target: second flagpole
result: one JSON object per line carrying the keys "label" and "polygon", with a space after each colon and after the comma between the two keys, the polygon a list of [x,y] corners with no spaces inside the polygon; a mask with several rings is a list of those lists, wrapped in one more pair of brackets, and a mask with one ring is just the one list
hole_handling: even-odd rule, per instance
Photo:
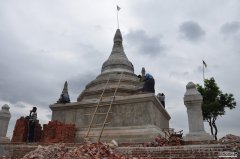
{"label": "second flagpole", "polygon": [[203,89],[205,84],[204,81],[205,80],[204,73],[204,62],[203,65]]}

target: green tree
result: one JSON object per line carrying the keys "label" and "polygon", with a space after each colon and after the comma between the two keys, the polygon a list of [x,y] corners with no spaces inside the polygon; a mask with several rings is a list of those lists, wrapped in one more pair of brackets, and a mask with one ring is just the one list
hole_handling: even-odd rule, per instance
{"label": "green tree", "polygon": [[204,87],[198,84],[197,85],[197,89],[201,94],[203,96],[203,100],[202,109],[203,119],[208,122],[210,127],[211,133],[215,138],[216,141],[217,139],[217,135],[218,131],[216,123],[217,118],[225,114],[225,108],[227,108],[232,109],[236,107],[236,104],[233,94],[223,93],[222,92],[217,85],[214,78],[212,76],[212,78],[204,80]]}

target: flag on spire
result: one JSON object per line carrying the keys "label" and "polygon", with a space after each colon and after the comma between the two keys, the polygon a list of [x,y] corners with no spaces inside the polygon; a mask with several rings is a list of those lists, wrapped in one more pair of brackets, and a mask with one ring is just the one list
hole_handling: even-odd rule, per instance
{"label": "flag on spire", "polygon": [[119,22],[118,17],[118,13],[121,8],[117,5],[117,25],[119,30]]}
{"label": "flag on spire", "polygon": [[117,4],[117,11],[119,11],[121,9]]}
{"label": "flag on spire", "polygon": [[207,66],[207,65],[205,61],[203,59],[202,62],[203,60],[203,64],[206,68]]}

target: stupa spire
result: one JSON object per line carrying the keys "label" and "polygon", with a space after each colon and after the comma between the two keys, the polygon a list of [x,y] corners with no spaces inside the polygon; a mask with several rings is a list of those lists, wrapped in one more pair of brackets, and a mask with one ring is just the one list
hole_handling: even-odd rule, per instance
{"label": "stupa spire", "polygon": [[68,85],[67,81],[65,81],[64,86],[64,87],[60,96],[59,101],[58,99],[57,103],[70,103],[70,98],[68,92]]}
{"label": "stupa spire", "polygon": [[132,64],[128,59],[124,51],[124,49],[122,43],[123,40],[122,35],[120,29],[117,29],[113,40],[114,44],[113,45],[112,51],[108,59],[103,63],[102,68],[102,73],[113,72],[129,72],[134,73],[134,69]]}
{"label": "stupa spire", "polygon": [[113,41],[115,42],[113,43],[118,43],[118,42],[122,44],[123,39],[122,41],[122,35],[119,28],[118,30],[117,28]]}

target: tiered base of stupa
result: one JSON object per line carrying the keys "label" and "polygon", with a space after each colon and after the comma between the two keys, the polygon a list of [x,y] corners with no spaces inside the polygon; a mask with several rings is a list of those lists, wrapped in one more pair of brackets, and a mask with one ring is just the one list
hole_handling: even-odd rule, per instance
{"label": "tiered base of stupa", "polygon": [[[165,109],[161,104],[154,94],[150,93],[141,94],[126,96],[116,96],[108,120],[109,124],[105,126],[101,139],[101,141],[110,141],[113,139],[117,140],[120,143],[139,143],[151,141],[151,139],[160,134],[162,134],[162,128],[169,128],[169,123],[170,117]],[[52,120],[57,120],[64,123],[71,123],[75,124],[76,128],[75,141],[79,142],[83,141],[85,136],[92,117],[92,113],[93,113],[98,103],[98,99],[84,100],[84,101],[66,104],[56,104],[49,106],[52,110]],[[100,134],[101,130],[101,126],[92,128],[90,132],[88,138],[91,140],[96,141]],[[110,104],[111,98],[112,97],[108,97],[101,102],[101,107],[99,110],[100,113],[107,112],[108,104]],[[105,115],[96,115],[93,121],[93,124],[99,124],[103,123]]]}
{"label": "tiered base of stupa", "polygon": [[[120,143],[146,143],[150,141],[154,140],[155,137],[161,134],[161,135],[165,136],[164,135],[159,127],[152,125],[144,125],[142,126],[135,126],[115,127],[106,127],[104,130],[100,140],[105,142],[109,142],[114,139],[115,140]],[[88,139],[89,140],[92,142],[94,142],[98,141],[99,135],[101,131],[101,128],[94,128],[93,131],[92,130]],[[83,138],[86,134],[87,133],[87,129],[82,129],[76,134],[76,138],[77,142],[81,142],[84,141]]]}

